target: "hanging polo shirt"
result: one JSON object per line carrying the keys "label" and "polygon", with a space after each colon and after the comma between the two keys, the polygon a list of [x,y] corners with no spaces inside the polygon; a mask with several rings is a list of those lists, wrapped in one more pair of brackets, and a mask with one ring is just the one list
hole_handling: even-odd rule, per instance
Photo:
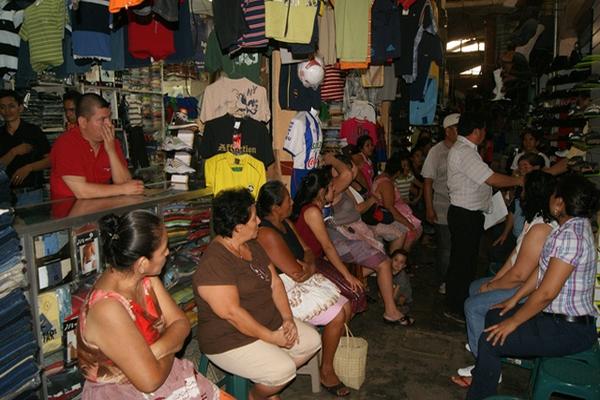
{"label": "hanging polo shirt", "polygon": [[[51,165],[50,188],[51,186],[51,200],[75,196],[63,179],[63,176],[81,176],[85,178],[87,183],[110,184],[112,177],[110,164],[108,155],[105,150],[104,145],[100,145],[96,155],[88,141],[84,139],[78,127],[75,127],[58,137],[52,148],[50,155]],[[124,166],[128,165],[121,149],[121,144],[119,140],[115,138],[115,149],[118,157]]]}
{"label": "hanging polo shirt", "polygon": [[266,171],[263,163],[255,158],[247,154],[237,155],[228,152],[226,153],[218,154],[206,160],[204,165],[205,171],[206,187],[212,187],[214,196],[223,190],[242,187],[248,189],[255,198],[257,197],[260,189],[266,181]]}
{"label": "hanging polo shirt", "polygon": [[[209,121],[205,124],[204,131],[200,148],[200,153],[203,158],[209,158],[218,153],[233,152],[234,134],[239,136],[235,139],[239,141],[240,152],[243,154],[249,154],[263,162],[266,167],[274,162],[271,133],[268,130],[266,124],[248,117],[242,118],[236,118],[229,114]],[[237,130],[235,128],[236,121],[240,124]]]}
{"label": "hanging polo shirt", "polygon": [[68,16],[64,0],[44,0],[27,7],[24,12],[24,21],[20,30],[20,35],[23,40],[29,42],[30,58],[31,65],[34,71],[42,71],[49,67],[60,66],[63,62],[63,56],[62,43],[65,27],[68,23]]}
{"label": "hanging polo shirt", "polygon": [[323,141],[323,135],[319,118],[310,112],[302,111],[297,114],[291,121],[285,141],[284,146],[284,150],[288,151],[293,157],[293,169],[291,181],[291,193],[293,198],[297,190],[303,177],[311,170],[317,167],[319,156]]}
{"label": "hanging polo shirt", "polygon": [[91,1],[83,0],[79,0],[79,5],[77,9],[72,11],[72,16],[71,20],[72,28],[72,50],[73,58],[78,59],[95,59],[105,61],[111,60],[110,14],[108,8],[108,0],[95,0]]}
{"label": "hanging polo shirt", "polygon": [[19,30],[23,21],[24,10],[14,11],[0,10],[0,78],[9,79],[17,71],[18,65],[18,56],[21,39],[19,35]]}
{"label": "hanging polo shirt", "polygon": [[[8,151],[17,146],[24,143],[30,144],[33,148],[31,152],[23,155],[16,156],[10,164],[6,168],[7,175],[11,178],[18,169],[28,164],[41,160],[44,156],[50,152],[50,146],[46,136],[38,126],[21,120],[18,128],[12,135],[7,132],[5,124],[0,129],[0,157],[4,156]],[[35,171],[30,173],[21,185],[21,187],[34,188],[41,188],[43,185],[43,171]]]}

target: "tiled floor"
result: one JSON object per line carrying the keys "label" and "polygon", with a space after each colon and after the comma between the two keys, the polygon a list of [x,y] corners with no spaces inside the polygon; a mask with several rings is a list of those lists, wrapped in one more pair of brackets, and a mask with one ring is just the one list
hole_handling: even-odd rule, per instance
{"label": "tiled floor", "polygon": [[[472,363],[472,358],[464,348],[466,337],[464,327],[443,317],[442,312],[443,296],[437,293],[434,268],[429,262],[433,262],[433,250],[428,249],[419,252],[418,258],[422,266],[417,269],[413,279],[414,305],[410,313],[416,320],[415,325],[409,328],[388,326],[383,323],[382,318],[383,308],[381,303],[370,303],[368,311],[354,318],[350,325],[354,334],[367,339],[369,344],[366,381],[360,389],[352,392],[346,399],[367,399],[456,400],[463,399],[466,392],[450,382],[449,377],[459,368]],[[503,367],[504,383],[499,386],[499,393],[525,397],[529,375],[528,371],[510,366]],[[291,385],[280,396],[285,400],[333,399],[333,396],[324,391],[315,394],[311,392],[310,379],[309,375],[299,375]],[[197,360],[197,344],[194,339],[186,350],[186,357]]]}

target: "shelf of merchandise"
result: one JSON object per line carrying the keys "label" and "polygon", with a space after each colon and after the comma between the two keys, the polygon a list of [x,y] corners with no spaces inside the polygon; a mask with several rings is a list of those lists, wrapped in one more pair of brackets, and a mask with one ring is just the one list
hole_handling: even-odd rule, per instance
{"label": "shelf of merchandise", "polygon": [[[91,223],[96,223],[102,216],[112,213],[120,215],[136,209],[152,209],[159,215],[163,215],[162,211],[168,204],[212,197],[212,189],[202,189],[185,192],[171,190],[151,189],[143,196],[124,196],[106,199],[79,200],[73,199],[66,199],[59,201],[43,203],[33,206],[17,208],[14,228],[21,239],[25,261],[27,265],[28,295],[30,300],[34,332],[37,338],[40,350],[37,361],[42,369],[42,384],[40,390],[40,396],[43,400],[48,398],[47,380],[43,368],[62,359],[62,352],[58,350],[44,354],[42,350],[43,342],[39,317],[38,294],[66,285],[73,285],[84,279],[91,279],[90,275],[81,275],[77,264],[76,249],[72,242],[72,229]],[[64,281],[50,288],[39,290],[38,271],[36,261],[34,240],[37,236],[58,231],[68,231],[71,250],[69,254],[71,262],[72,278],[68,281]],[[71,211],[72,215],[62,218],[52,218],[53,209],[64,206],[71,207],[75,205],[87,210],[83,213]]]}

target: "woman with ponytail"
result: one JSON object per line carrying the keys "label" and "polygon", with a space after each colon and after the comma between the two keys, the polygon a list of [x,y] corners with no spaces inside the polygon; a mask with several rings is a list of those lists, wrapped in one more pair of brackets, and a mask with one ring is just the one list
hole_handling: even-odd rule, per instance
{"label": "woman with ponytail", "polygon": [[160,218],[149,211],[136,210],[122,216],[108,215],[100,220],[100,232],[106,268],[96,281],[81,310],[78,329],[78,358],[81,370],[86,379],[82,399],[87,400],[112,398],[117,399],[232,399],[203,376],[196,373],[190,361],[177,359],[175,355],[181,348],[190,331],[190,325],[184,314],[175,303],[158,278],[169,252],[166,230]]}

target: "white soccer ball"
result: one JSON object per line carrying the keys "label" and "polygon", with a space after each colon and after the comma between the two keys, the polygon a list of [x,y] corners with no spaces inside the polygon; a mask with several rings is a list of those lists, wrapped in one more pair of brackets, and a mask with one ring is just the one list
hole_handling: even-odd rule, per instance
{"label": "white soccer ball", "polygon": [[300,63],[299,62],[298,69],[298,76],[303,85],[304,86],[316,90],[323,81],[325,72],[323,66],[323,60],[319,57],[314,58],[314,59]]}

